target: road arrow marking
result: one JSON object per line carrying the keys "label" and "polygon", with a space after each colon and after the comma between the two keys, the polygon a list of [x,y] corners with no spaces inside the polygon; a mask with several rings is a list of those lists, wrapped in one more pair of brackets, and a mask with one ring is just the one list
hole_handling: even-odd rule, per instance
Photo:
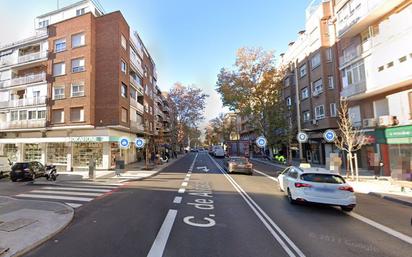
{"label": "road arrow marking", "polygon": [[200,166],[202,167],[196,167],[197,170],[203,170],[205,172],[211,171],[205,166]]}

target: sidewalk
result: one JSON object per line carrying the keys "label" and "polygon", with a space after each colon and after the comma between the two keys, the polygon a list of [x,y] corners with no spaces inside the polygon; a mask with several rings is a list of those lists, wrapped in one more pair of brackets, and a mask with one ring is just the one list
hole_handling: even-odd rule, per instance
{"label": "sidewalk", "polygon": [[63,204],[55,202],[38,201],[30,200],[19,200],[8,197],[0,196],[0,257],[19,256],[39,245],[53,236],[65,228],[70,223],[73,218],[74,212],[72,208]]}
{"label": "sidewalk", "polygon": [[[400,186],[393,183],[390,177],[382,177],[379,179],[375,179],[374,175],[366,175],[364,171],[359,178],[359,182],[346,179],[349,184],[353,187],[355,192],[365,194],[367,194],[387,200],[401,204],[412,207],[412,189],[406,187],[403,193]],[[288,166],[285,165],[274,163],[270,161],[256,158],[251,158],[251,160],[278,168],[283,169]],[[294,162],[293,165],[295,166],[299,166],[299,162]]]}
{"label": "sidewalk", "polygon": [[105,178],[120,179],[123,181],[121,182],[140,180],[147,178],[153,177],[159,173],[165,168],[187,155],[185,154],[182,154],[178,155],[177,159],[169,159],[169,161],[160,165],[150,166],[153,168],[150,170],[144,170],[145,166],[145,162],[143,161],[130,164],[125,166],[125,172],[121,173],[120,177],[114,175],[110,175],[103,177]]}

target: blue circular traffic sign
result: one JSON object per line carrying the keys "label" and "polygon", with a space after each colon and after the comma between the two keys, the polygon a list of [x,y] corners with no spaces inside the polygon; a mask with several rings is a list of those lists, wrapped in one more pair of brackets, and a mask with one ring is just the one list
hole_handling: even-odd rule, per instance
{"label": "blue circular traffic sign", "polygon": [[127,138],[121,138],[120,137],[119,142],[120,147],[124,148],[128,148],[129,146],[129,139]]}
{"label": "blue circular traffic sign", "polygon": [[258,147],[263,148],[267,145],[267,141],[265,137],[261,136],[256,139],[256,143]]}
{"label": "blue circular traffic sign", "polygon": [[333,142],[335,139],[336,138],[336,134],[334,130],[326,130],[323,135],[324,139],[328,142]]}
{"label": "blue circular traffic sign", "polygon": [[302,143],[306,143],[307,142],[309,137],[308,136],[305,132],[299,132],[297,136],[297,138],[298,142]]}
{"label": "blue circular traffic sign", "polygon": [[137,138],[135,141],[135,146],[138,148],[143,148],[145,144],[145,140],[142,138]]}

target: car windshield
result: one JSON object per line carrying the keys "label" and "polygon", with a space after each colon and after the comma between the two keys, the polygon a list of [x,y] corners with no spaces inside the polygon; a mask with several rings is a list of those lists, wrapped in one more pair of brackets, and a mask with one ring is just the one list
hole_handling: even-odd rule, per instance
{"label": "car windshield", "polygon": [[246,164],[247,162],[248,161],[244,158],[230,158],[230,160],[228,161],[233,162],[237,164]]}
{"label": "car windshield", "polygon": [[341,176],[333,174],[325,174],[307,173],[309,174],[304,174],[300,176],[301,179],[305,181],[312,182],[320,183],[339,184],[343,184],[346,182],[345,181]]}

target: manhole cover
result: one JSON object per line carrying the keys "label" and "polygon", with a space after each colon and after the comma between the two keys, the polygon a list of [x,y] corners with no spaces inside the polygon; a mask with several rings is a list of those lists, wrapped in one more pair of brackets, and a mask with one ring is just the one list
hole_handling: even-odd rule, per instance
{"label": "manhole cover", "polygon": [[0,231],[4,231],[8,232],[15,231],[19,229],[34,223],[38,221],[33,219],[20,218],[18,219],[0,224]]}

